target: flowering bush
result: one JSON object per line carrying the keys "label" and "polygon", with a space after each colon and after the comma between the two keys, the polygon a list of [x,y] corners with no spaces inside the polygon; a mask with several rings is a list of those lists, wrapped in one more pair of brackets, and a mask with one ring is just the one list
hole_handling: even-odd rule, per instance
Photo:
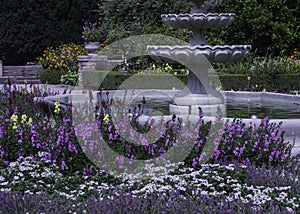
{"label": "flowering bush", "polygon": [[297,48],[295,48],[294,47],[293,52],[290,56],[287,57],[288,60],[294,60],[292,59],[296,60],[300,60],[300,51],[299,53]]}
{"label": "flowering bush", "polygon": [[[81,149],[76,140],[76,138],[70,117],[70,114],[63,115],[60,111],[60,106],[56,104],[56,108],[53,115],[43,113],[42,109],[34,103],[34,97],[41,97],[53,94],[54,93],[37,89],[31,86],[30,91],[26,89],[19,91],[8,86],[6,86],[0,94],[1,97],[0,104],[2,111],[0,122],[0,158],[7,164],[21,157],[30,156],[42,161],[55,163],[60,166],[63,171],[69,168],[69,172],[82,171],[87,163],[85,156],[81,151]],[[53,116],[55,119],[55,123],[52,118]]]}
{"label": "flowering bush", "polygon": [[82,38],[83,38],[85,42],[100,42],[101,36],[101,30],[98,22],[86,22],[88,21],[84,22],[83,30],[82,34]]}
{"label": "flowering bush", "polygon": [[[87,52],[82,45],[76,45],[72,43],[70,44],[64,44],[57,47],[49,47],[44,51],[43,56],[36,58],[38,59],[38,63],[42,65],[44,69],[41,73],[39,77],[42,83],[57,84],[61,83],[66,84],[74,85],[77,80],[77,75],[73,74],[78,72],[77,57],[79,55],[87,55]],[[65,75],[62,79],[60,78]]]}
{"label": "flowering bush", "polygon": [[77,45],[72,43],[70,44],[64,44],[57,47],[48,47],[44,52],[42,56],[37,58],[39,65],[40,63],[43,67],[45,69],[49,68],[50,69],[66,69],[71,67],[77,67],[77,58],[75,58],[79,55],[87,55],[87,52],[82,45]]}
{"label": "flowering bush", "polygon": [[215,152],[215,156],[213,157],[217,160],[226,158],[229,159],[233,159],[249,161],[260,165],[263,163],[268,163],[272,165],[281,165],[288,162],[291,157],[291,152],[294,145],[288,142],[284,142],[284,133],[280,133],[280,127],[282,123],[278,124],[273,123],[269,123],[268,117],[265,117],[262,121],[259,127],[254,127],[253,124],[248,127],[240,120],[236,119],[231,123],[227,121],[225,124],[221,140],[219,147]]}

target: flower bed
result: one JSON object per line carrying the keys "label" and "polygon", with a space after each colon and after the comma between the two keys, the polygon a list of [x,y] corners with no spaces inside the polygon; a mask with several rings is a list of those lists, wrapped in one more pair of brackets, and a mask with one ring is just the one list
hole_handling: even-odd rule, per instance
{"label": "flower bed", "polygon": [[[33,97],[53,95],[53,92],[32,87],[25,88],[19,91],[9,84],[1,90],[0,99],[1,110],[0,129],[0,211],[7,213],[13,212],[28,213],[95,213],[124,213],[165,212],[180,213],[219,212],[255,213],[300,212],[299,156],[291,157],[292,146],[284,140],[284,135],[280,133],[280,125],[272,124],[265,118],[259,127],[247,127],[239,119],[232,124],[226,123],[219,133],[220,141],[206,165],[201,162],[201,152],[208,139],[213,133],[208,132],[211,123],[203,123],[201,111],[198,124],[194,128],[188,124],[183,125],[175,115],[165,124],[167,128],[155,145],[150,143],[151,138],[142,138],[143,144],[136,148],[121,137],[129,126],[122,126],[128,119],[128,109],[124,109],[119,100],[109,100],[109,93],[102,92],[102,99],[90,112],[86,109],[87,114],[80,109],[82,118],[90,113],[95,116],[96,111],[97,123],[90,127],[86,125],[91,121],[81,120],[86,128],[81,128],[80,124],[74,127],[74,121],[80,117],[72,107],[72,112],[63,114],[61,103],[56,103],[54,110],[43,111],[33,101]],[[185,139],[194,139],[192,152],[175,168],[168,172],[165,167],[158,167],[150,163],[146,165],[144,174],[122,172],[122,174],[113,176],[102,168],[98,168],[96,163],[89,160],[89,153],[98,152],[100,142],[89,141],[89,133],[95,133],[97,127],[102,137],[118,155],[130,156],[134,160],[150,160],[168,152],[169,146],[175,147],[185,143]],[[136,122],[146,102],[144,98],[138,107],[131,112],[130,127],[139,132],[130,136],[132,140],[140,139],[140,134],[155,129],[151,121],[141,128]],[[112,123],[113,116],[110,111],[119,108],[120,113],[127,112],[117,125]],[[176,131],[188,127],[182,138],[178,138]],[[125,161],[120,158],[116,161],[120,166]],[[155,176],[157,171],[163,171]]]}

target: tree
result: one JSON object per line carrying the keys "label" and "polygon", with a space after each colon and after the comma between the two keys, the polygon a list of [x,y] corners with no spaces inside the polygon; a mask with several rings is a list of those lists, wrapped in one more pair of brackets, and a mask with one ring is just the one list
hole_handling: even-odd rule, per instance
{"label": "tree", "polygon": [[267,54],[280,55],[282,51],[290,51],[299,46],[300,30],[300,21],[299,16],[300,4],[300,0],[270,0],[266,1],[262,0],[219,0],[218,6],[214,8],[214,12],[222,13],[220,12],[235,13],[236,17],[232,25],[220,32],[214,34],[213,36],[218,36],[227,44],[247,44],[252,45],[253,50],[259,55],[264,56]]}
{"label": "tree", "polygon": [[77,43],[82,42],[81,37],[82,25],[85,20],[97,19],[98,14],[91,11],[97,9],[97,2],[94,0],[38,0],[7,0],[1,2],[0,25],[0,58],[8,65],[18,65],[26,63],[28,61],[32,61],[41,54],[44,49],[48,46],[55,46],[64,43],[68,43],[72,42]]}
{"label": "tree", "polygon": [[[169,27],[164,25],[161,19],[161,14],[185,12],[189,12],[191,6],[189,2],[184,1],[180,0],[146,0],[148,1],[140,0],[107,0],[103,1],[99,8],[99,13],[101,17],[102,25],[104,33],[106,37],[106,43],[110,43],[118,40],[124,38],[135,35],[157,33],[162,33],[168,35],[174,35],[178,31]],[[187,36],[183,33],[181,36],[184,38]],[[179,35],[180,38],[180,32]]]}
{"label": "tree", "polygon": [[[236,13],[236,18],[232,25],[220,30],[211,30],[207,32],[206,38],[210,44],[215,45],[219,44],[222,45],[226,44],[239,45],[247,44],[252,45],[254,51],[259,55],[273,54],[274,55],[280,55],[283,50],[292,50],[299,47],[300,29],[300,20],[299,18],[300,4],[299,0],[208,0],[204,2],[208,12],[226,13]],[[191,34],[189,30],[184,30],[178,31],[164,25],[161,20],[160,15],[164,13],[185,13],[189,12],[191,5],[189,1],[179,0],[150,0],[146,1],[140,0],[105,0],[100,6],[100,18],[103,23],[103,28],[107,44],[128,36],[151,33],[160,33],[182,39],[186,41],[190,40]]]}

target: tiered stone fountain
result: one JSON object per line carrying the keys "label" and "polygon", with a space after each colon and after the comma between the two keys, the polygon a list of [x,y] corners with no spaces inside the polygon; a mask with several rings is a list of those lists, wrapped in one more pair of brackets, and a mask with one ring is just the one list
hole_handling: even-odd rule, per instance
{"label": "tiered stone fountain", "polygon": [[193,37],[190,41],[188,46],[148,46],[148,54],[159,60],[164,60],[168,59],[179,62],[189,68],[190,72],[188,78],[188,82],[185,88],[175,95],[173,102],[174,104],[170,105],[170,112],[177,114],[198,114],[198,107],[200,106],[203,110],[205,115],[214,115],[219,107],[225,110],[225,101],[223,95],[209,85],[208,75],[208,71],[211,67],[211,63],[227,63],[242,60],[249,54],[251,47],[250,45],[238,45],[212,46],[208,44],[204,37],[204,34],[207,29],[225,27],[231,24],[234,20],[235,14],[229,13],[223,13],[219,14],[215,13],[207,13],[203,6],[204,0],[191,0],[194,6],[191,10],[190,14],[165,14],[161,15],[163,22],[169,26],[179,29],[190,29],[193,33]]}

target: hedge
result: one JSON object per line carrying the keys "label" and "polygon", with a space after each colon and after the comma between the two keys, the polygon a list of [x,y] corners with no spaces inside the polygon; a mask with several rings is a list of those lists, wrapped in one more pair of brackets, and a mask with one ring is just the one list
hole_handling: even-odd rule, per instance
{"label": "hedge", "polygon": [[170,89],[168,90],[183,88],[187,81],[187,75],[176,75],[176,78],[172,78],[174,75],[162,74],[139,74],[133,75],[131,74],[112,71],[105,71],[101,70],[97,71],[85,70],[83,73],[83,79],[84,85],[89,87],[93,89],[97,89],[100,87],[106,89],[149,89]]}
{"label": "hedge", "polygon": [[[83,79],[84,83],[88,82],[89,87],[96,90],[100,87],[111,90],[129,88],[152,89],[173,89],[173,85],[177,89],[183,88],[177,86],[184,86],[187,82],[187,75],[176,75],[176,78],[170,78],[170,76],[165,74],[141,74],[135,75],[134,79],[127,79],[133,76],[126,73],[107,71],[97,71],[85,70],[83,73]],[[243,74],[218,74],[218,77],[222,85],[223,90],[248,90],[263,91],[261,90],[280,92],[287,92],[290,90],[300,90],[300,74],[284,74],[269,76],[271,75],[259,75],[251,76],[251,80],[248,81],[248,76]],[[218,84],[215,82],[211,82],[212,85]],[[213,75],[212,80],[217,79]],[[177,83],[181,81],[181,85]]]}

